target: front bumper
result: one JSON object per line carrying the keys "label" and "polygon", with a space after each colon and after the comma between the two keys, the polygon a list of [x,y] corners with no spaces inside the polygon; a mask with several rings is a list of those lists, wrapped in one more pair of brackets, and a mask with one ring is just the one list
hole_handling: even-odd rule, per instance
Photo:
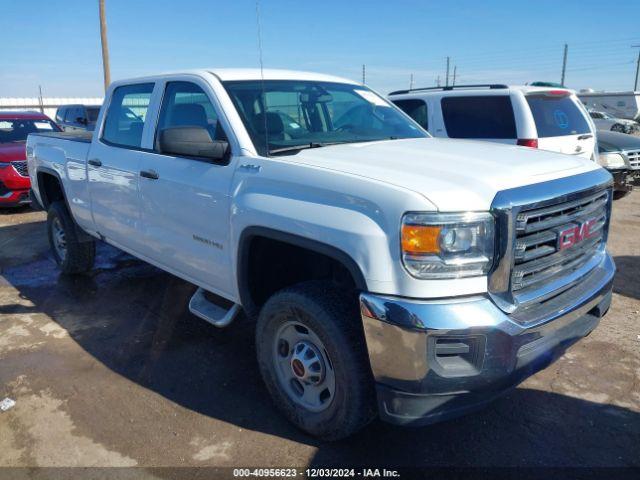
{"label": "front bumper", "polygon": [[20,175],[10,163],[2,163],[0,166],[0,207],[10,207],[30,203],[29,195],[30,181],[29,177],[24,177]]}
{"label": "front bumper", "polygon": [[557,359],[569,346],[592,331],[609,308],[615,267],[611,257],[605,253],[601,261],[580,284],[558,296],[563,306],[558,309],[558,302],[552,300],[553,308],[545,316],[525,325],[503,312],[486,296],[424,301],[381,296],[364,292],[360,297],[361,312],[372,371],[376,380],[379,411],[382,419],[395,424],[422,425],[461,415],[484,405]]}
{"label": "front bumper", "polygon": [[634,182],[633,170],[623,169],[618,170],[609,170],[609,171],[613,177],[613,186],[615,192],[620,192],[624,193],[632,191]]}

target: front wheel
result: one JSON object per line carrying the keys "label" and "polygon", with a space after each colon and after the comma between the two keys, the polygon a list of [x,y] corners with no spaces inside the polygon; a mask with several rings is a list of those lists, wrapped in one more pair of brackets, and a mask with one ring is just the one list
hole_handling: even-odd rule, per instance
{"label": "front wheel", "polygon": [[82,273],[90,270],[94,266],[95,250],[95,242],[91,240],[79,241],[76,224],[62,201],[58,201],[51,204],[48,210],[47,221],[47,229],[50,246],[54,259],[64,274],[70,274]]}
{"label": "front wheel", "polygon": [[325,282],[310,282],[285,289],[275,294],[263,307],[258,319],[256,334],[256,341],[258,361],[265,384],[277,406],[291,422],[306,432],[326,440],[335,440],[349,436],[370,422],[375,417],[375,394],[361,324],[358,317],[357,302]]}

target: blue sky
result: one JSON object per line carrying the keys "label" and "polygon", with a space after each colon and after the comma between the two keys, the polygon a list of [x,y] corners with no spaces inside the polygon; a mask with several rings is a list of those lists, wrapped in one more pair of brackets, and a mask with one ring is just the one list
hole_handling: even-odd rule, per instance
{"label": "blue sky", "polygon": [[[458,83],[493,82],[521,83],[538,80],[560,81],[563,43],[569,44],[566,84],[571,88],[632,89],[637,51],[629,46],[640,43],[637,23],[640,16],[640,1],[621,2],[539,0],[535,2],[503,1],[331,0],[316,1],[260,0],[264,67],[312,70],[360,79],[362,64],[367,65],[367,84],[383,93],[399,88],[407,88],[412,72],[415,86],[432,86],[439,75],[444,82],[446,55],[458,68]],[[255,0],[106,0],[112,79],[186,68],[211,67],[258,67]],[[99,96],[103,93],[97,0],[0,0],[3,46],[0,55],[0,96],[35,96],[40,84],[46,96]]]}

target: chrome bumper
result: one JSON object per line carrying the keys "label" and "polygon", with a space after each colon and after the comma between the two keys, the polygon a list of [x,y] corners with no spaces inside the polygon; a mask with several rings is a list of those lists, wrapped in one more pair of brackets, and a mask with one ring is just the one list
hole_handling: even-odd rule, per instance
{"label": "chrome bumper", "polygon": [[570,345],[592,331],[609,308],[615,266],[610,256],[605,253],[600,263],[577,285],[548,302],[549,308],[544,315],[536,315],[536,321],[525,323],[497,307],[488,296],[479,296],[429,301],[387,297],[366,293],[360,294],[360,306],[372,371],[377,383],[379,408],[382,419],[399,424],[426,424],[462,414],[486,403],[552,362]]}

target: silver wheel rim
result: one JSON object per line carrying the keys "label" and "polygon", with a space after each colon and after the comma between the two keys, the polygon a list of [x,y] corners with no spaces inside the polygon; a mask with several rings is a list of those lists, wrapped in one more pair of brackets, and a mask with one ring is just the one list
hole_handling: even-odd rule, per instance
{"label": "silver wheel rim", "polygon": [[55,217],[52,222],[52,240],[54,248],[60,260],[64,260],[66,258],[67,250],[66,238],[63,226],[59,218]]}
{"label": "silver wheel rim", "polygon": [[331,361],[322,342],[313,330],[299,322],[293,321],[287,321],[277,331],[273,347],[273,360],[280,386],[294,403],[312,412],[319,412],[328,408],[332,401],[335,393],[335,375]]}

